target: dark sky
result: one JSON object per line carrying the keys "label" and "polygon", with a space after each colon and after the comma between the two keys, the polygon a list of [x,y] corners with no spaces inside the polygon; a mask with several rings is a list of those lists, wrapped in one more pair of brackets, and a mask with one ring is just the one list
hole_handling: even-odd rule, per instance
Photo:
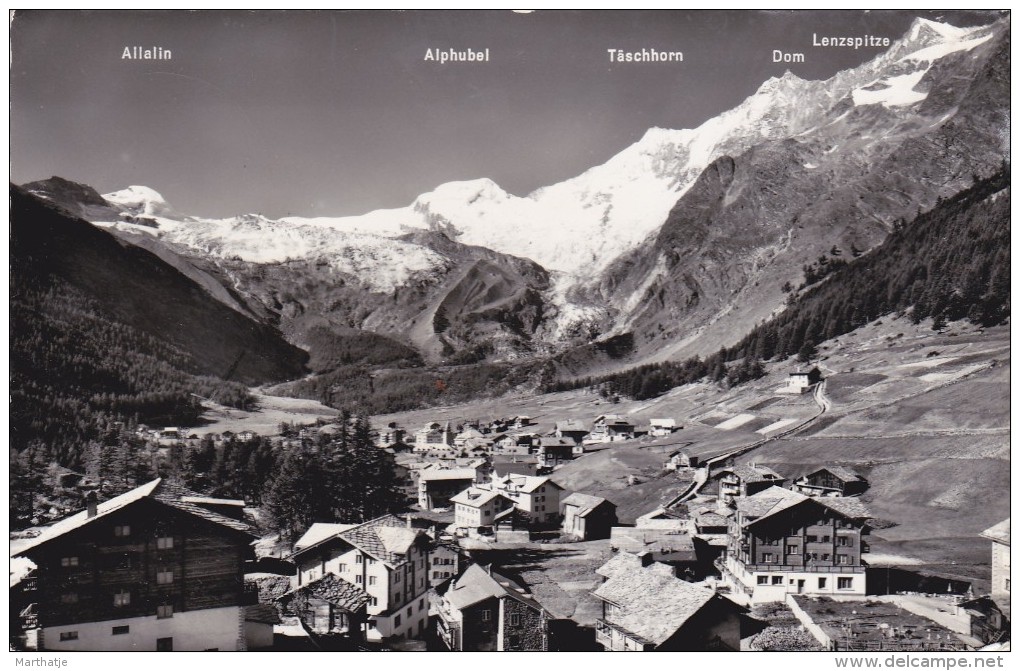
{"label": "dark sky", "polygon": [[[357,214],[380,207],[400,207],[445,181],[489,177],[517,196],[579,174],[638,140],[649,127],[690,128],[739,103],[769,77],[781,75],[787,67],[803,78],[819,79],[872,58],[879,48],[812,48],[812,34],[901,36],[917,14],[965,25],[991,22],[993,16],[920,12],[534,12],[95,12],[51,11],[17,13],[11,28],[11,180],[17,183],[58,175],[92,185],[103,193],[137,183],[155,188],[181,211],[211,217],[258,211],[268,216]],[[683,63],[611,64],[606,50],[610,48],[682,50]],[[492,63],[438,63],[423,61],[427,49],[490,49]],[[160,46],[173,52],[171,61],[122,61],[124,46]],[[772,49],[805,53],[804,64],[772,63]]]}

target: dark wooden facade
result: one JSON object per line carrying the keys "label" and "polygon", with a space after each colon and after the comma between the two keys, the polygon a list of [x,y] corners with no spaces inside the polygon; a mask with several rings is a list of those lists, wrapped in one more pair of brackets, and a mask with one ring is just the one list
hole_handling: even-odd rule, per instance
{"label": "dark wooden facade", "polygon": [[863,539],[867,532],[866,526],[812,500],[807,500],[781,514],[744,527],[739,534],[731,534],[728,549],[729,554],[742,562],[749,571],[776,571],[782,567],[798,571],[838,572],[855,573],[864,572],[861,556],[867,545]]}
{"label": "dark wooden facade", "polygon": [[814,493],[829,495],[853,496],[863,493],[867,488],[867,482],[861,478],[855,477],[841,476],[823,468],[807,475],[797,481],[797,487],[801,492],[809,494]]}
{"label": "dark wooden facade", "polygon": [[460,651],[496,651],[499,632],[499,598],[491,597],[463,609],[461,646]]}
{"label": "dark wooden facade", "polygon": [[145,616],[166,617],[172,613],[255,603],[255,596],[247,593],[244,586],[244,562],[251,557],[250,536],[144,497],[120,510],[112,512],[93,522],[65,534],[26,553],[37,564],[39,624],[44,627]]}

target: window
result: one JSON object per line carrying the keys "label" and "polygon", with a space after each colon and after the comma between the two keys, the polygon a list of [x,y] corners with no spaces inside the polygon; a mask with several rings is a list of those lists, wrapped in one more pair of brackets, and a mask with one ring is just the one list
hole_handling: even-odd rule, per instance
{"label": "window", "polygon": [[112,627],[111,635],[121,635],[128,634],[130,630],[128,625],[121,626],[116,626]]}
{"label": "window", "polygon": [[510,619],[510,625],[516,627],[520,625],[520,615],[516,613],[512,613]]}
{"label": "window", "polygon": [[401,593],[397,591],[394,595],[394,602],[398,604],[401,600]]}
{"label": "window", "polygon": [[399,627],[401,624],[401,614],[400,616],[399,614],[395,616],[394,621],[394,626]]}
{"label": "window", "polygon": [[810,559],[813,561],[817,561],[818,559],[818,553],[814,552],[810,553]]}
{"label": "window", "polygon": [[772,563],[773,561],[773,554],[771,553],[763,553],[762,556],[762,562],[765,563]]}
{"label": "window", "polygon": [[414,611],[414,607],[413,604],[407,607],[407,615],[408,617],[412,616]]}
{"label": "window", "polygon": [[482,621],[490,621],[491,619],[491,610],[487,609],[483,609],[481,615],[482,613]]}
{"label": "window", "polygon": [[59,636],[60,641],[65,641],[78,640],[78,631],[68,631],[66,632],[61,632]]}
{"label": "window", "polygon": [[779,575],[775,575],[777,576],[772,576],[772,584],[775,585],[782,585],[783,581],[783,577]]}
{"label": "window", "polygon": [[368,565],[373,565],[377,562],[376,561],[374,558],[370,557],[368,557]]}
{"label": "window", "polygon": [[1010,591],[1010,577],[1009,579],[1008,577],[1004,579],[1004,590],[1006,591]]}
{"label": "window", "polygon": [[166,550],[173,549],[174,545],[172,536],[165,536],[163,537],[157,537],[156,542],[156,548],[162,550]]}
{"label": "window", "polygon": [[826,589],[827,585],[827,578],[823,577],[819,577],[818,580],[818,589]]}
{"label": "window", "polygon": [[830,543],[831,542],[831,538],[829,535],[826,535],[822,536],[822,542],[826,543]]}
{"label": "window", "polygon": [[355,560],[357,564],[362,564],[364,560],[363,556],[359,554],[357,554]]}
{"label": "window", "polygon": [[807,542],[811,543],[813,542],[817,542],[818,538],[817,535],[808,535],[806,538]]}
{"label": "window", "polygon": [[852,584],[853,578],[849,577],[837,577],[837,589],[852,589]]}
{"label": "window", "polygon": [[424,598],[421,598],[418,603],[419,609],[423,609],[424,607]]}
{"label": "window", "polygon": [[131,598],[130,600],[131,595],[129,591],[123,590],[113,595],[113,605],[116,607],[120,607],[130,605]]}
{"label": "window", "polygon": [[345,563],[341,563],[338,568],[339,572],[343,573],[347,571],[347,566]]}
{"label": "window", "polygon": [[830,561],[830,555],[827,553],[823,553],[821,557],[822,561]]}
{"label": "window", "polygon": [[356,584],[360,585],[363,584],[363,576],[359,575],[357,576],[356,577]]}
{"label": "window", "polygon": [[787,554],[794,555],[799,554],[799,549],[797,545],[787,545],[786,548]]}
{"label": "window", "polygon": [[78,603],[79,597],[77,592],[69,592],[61,595],[61,603],[66,604],[74,604]]}
{"label": "window", "polygon": [[371,585],[376,585],[377,581],[377,577],[375,576],[369,576],[368,580],[368,584]]}
{"label": "window", "polygon": [[157,639],[156,646],[156,651],[173,651],[173,638],[171,637]]}
{"label": "window", "polygon": [[757,584],[760,585],[768,585],[769,580],[769,576],[765,575],[761,575],[757,576]]}
{"label": "window", "polygon": [[850,564],[850,557],[847,555],[837,555],[837,563],[841,565],[846,565]]}
{"label": "window", "polygon": [[61,560],[61,567],[75,567],[79,566],[79,559],[76,555],[71,557],[63,557]]}
{"label": "window", "polygon": [[164,619],[169,618],[173,616],[173,606],[169,604],[163,604],[157,606],[157,619]]}
{"label": "window", "polygon": [[130,536],[130,525],[115,525],[114,528],[114,537],[126,537]]}
{"label": "window", "polygon": [[173,583],[174,579],[174,573],[172,569],[165,569],[161,570],[158,570],[156,574],[156,581],[158,585],[168,585]]}
{"label": "window", "polygon": [[851,537],[843,536],[838,536],[838,545],[844,547],[853,547],[853,541]]}

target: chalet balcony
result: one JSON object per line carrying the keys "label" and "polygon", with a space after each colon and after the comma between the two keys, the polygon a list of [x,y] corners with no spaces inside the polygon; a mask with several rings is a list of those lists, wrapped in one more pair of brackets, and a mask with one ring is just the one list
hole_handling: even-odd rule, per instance
{"label": "chalet balcony", "polygon": [[598,619],[596,623],[595,641],[608,650],[612,648],[612,629],[606,621],[602,619]]}

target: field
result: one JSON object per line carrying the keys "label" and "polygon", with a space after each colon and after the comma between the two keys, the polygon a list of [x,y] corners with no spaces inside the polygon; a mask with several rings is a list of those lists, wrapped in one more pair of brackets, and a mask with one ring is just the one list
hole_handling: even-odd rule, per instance
{"label": "field", "polygon": [[770,442],[740,458],[770,466],[791,477],[825,463],[849,465],[868,479],[871,487],[862,497],[878,521],[870,539],[872,552],[908,557],[925,566],[925,571],[974,580],[976,588],[987,583],[991,544],[977,537],[982,530],[1009,516],[1010,466],[1009,374],[1010,362],[1007,329],[980,330],[954,323],[947,333],[937,334],[904,321],[890,321],[883,325],[871,325],[831,347],[822,360],[832,410],[809,430],[787,439]]}
{"label": "field", "polygon": [[264,436],[279,435],[279,425],[284,422],[292,424],[313,424],[319,419],[329,420],[337,416],[337,411],[316,401],[286,397],[270,396],[254,388],[251,393],[256,397],[257,409],[253,411],[246,411],[224,406],[203,400],[203,405],[206,409],[202,416],[204,424],[196,429],[196,433],[203,435],[207,433],[221,433],[228,430],[235,433],[245,430],[249,430]]}
{"label": "field", "polygon": [[[737,459],[771,466],[785,476],[796,477],[819,465],[840,464],[853,468],[869,480],[870,488],[862,497],[877,520],[870,541],[873,552],[928,572],[971,580],[977,588],[987,584],[991,548],[979,533],[1010,515],[1009,391],[1010,357],[1008,326],[984,330],[956,322],[940,333],[904,319],[884,319],[821,346],[818,364],[824,375],[831,409],[806,429],[786,438],[770,440]],[[669,451],[682,448],[705,458],[759,442],[765,435],[754,432],[780,421],[804,421],[819,412],[811,395],[778,395],[774,393],[801,364],[790,360],[769,363],[767,377],[731,390],[708,382],[684,386],[652,401],[611,403],[584,391],[492,401],[376,417],[374,423],[396,421],[411,430],[431,421],[530,415],[538,432],[550,431],[558,420],[580,419],[588,426],[598,414],[622,414],[641,424],[654,417],[672,417],[685,427],[666,439],[624,442],[593,451],[555,471],[552,477],[568,489],[604,496],[617,503],[621,520],[628,523],[684,490],[688,484],[661,470]]]}

